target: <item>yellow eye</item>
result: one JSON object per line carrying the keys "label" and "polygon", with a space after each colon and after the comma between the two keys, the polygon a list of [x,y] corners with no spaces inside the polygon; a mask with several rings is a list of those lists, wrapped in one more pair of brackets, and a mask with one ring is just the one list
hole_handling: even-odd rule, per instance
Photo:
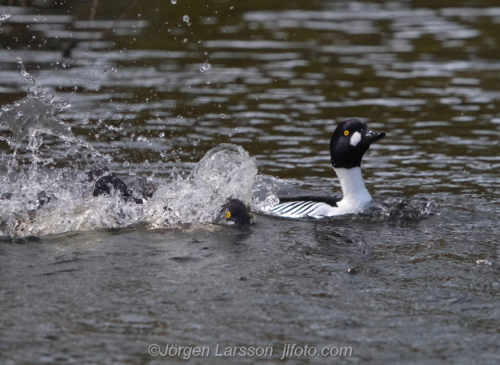
{"label": "yellow eye", "polygon": [[227,211],[226,214],[226,218],[229,219],[233,216],[232,215],[230,211]]}
{"label": "yellow eye", "polygon": [[347,130],[345,131],[344,132],[344,136],[347,136],[351,133]]}

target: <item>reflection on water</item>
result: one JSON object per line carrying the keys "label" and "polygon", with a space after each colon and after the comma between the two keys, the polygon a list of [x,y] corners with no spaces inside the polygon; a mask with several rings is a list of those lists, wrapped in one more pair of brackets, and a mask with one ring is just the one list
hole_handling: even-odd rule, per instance
{"label": "reflection on water", "polygon": [[[299,341],[304,338],[325,345],[336,339],[358,344],[361,355],[352,361],[375,364],[381,348],[387,350],[382,362],[443,361],[470,363],[471,358],[493,363],[499,358],[490,350],[497,341],[498,284],[497,255],[499,185],[500,89],[500,7],[494,0],[445,2],[422,0],[403,2],[370,1],[268,2],[195,1],[133,2],[100,0],[94,13],[89,1],[45,2],[27,0],[27,6],[0,6],[0,106],[22,101],[31,83],[21,71],[18,57],[36,81],[37,90],[60,109],[57,116],[71,129],[72,140],[45,135],[33,155],[26,138],[20,146],[12,145],[9,109],[0,116],[0,169],[5,187],[12,182],[6,172],[15,152],[18,172],[29,173],[33,156],[39,159],[37,177],[64,176],[72,167],[81,172],[94,164],[104,164],[125,179],[184,179],[209,150],[222,143],[241,145],[258,164],[257,192],[269,197],[270,191],[288,181],[293,188],[333,194],[341,189],[331,169],[328,142],[337,123],[350,117],[366,121],[370,127],[388,134],[365,155],[363,173],[377,204],[372,212],[387,206],[391,219],[376,222],[363,215],[320,221],[290,221],[261,217],[248,233],[211,227],[200,232],[90,232],[43,239],[27,238],[0,240],[0,272],[9,286],[0,287],[0,300],[14,317],[25,298],[42,296],[47,308],[62,306],[66,332],[101,333],[111,348],[117,344],[108,335],[134,328],[128,341],[146,332],[153,337],[167,336],[169,330],[184,341],[211,341],[214,337],[202,334],[203,326],[222,325],[215,336],[246,334],[242,341]],[[75,326],[70,304],[58,291],[24,287],[34,274],[38,288],[48,288],[44,278],[62,278],[60,283],[81,282],[67,297],[78,298],[78,290],[111,300],[87,299]],[[411,204],[433,211],[438,200],[441,214],[419,221],[401,213]],[[139,350],[109,362],[123,363],[124,359],[151,361],[143,352],[143,342]],[[130,320],[138,299],[150,311],[136,321]],[[40,198],[31,190],[22,202],[28,211]],[[57,321],[48,315],[38,333],[49,333]],[[110,279],[96,290],[87,283],[100,283],[100,272],[112,279],[116,264],[117,280]],[[21,333],[8,319],[3,321],[13,339]],[[41,255],[43,270],[34,264],[33,251]],[[136,328],[162,322],[151,331]],[[31,328],[30,316],[26,320],[20,328]],[[151,280],[149,274],[161,278],[161,285]],[[223,319],[221,306],[232,313]],[[112,312],[118,302],[123,304],[117,314]],[[345,274],[350,267],[361,275]],[[210,293],[223,285],[228,290]],[[39,308],[30,308],[36,319]],[[173,304],[175,312],[163,310]],[[471,342],[458,346],[465,337]],[[50,298],[61,298],[56,306]],[[25,273],[16,281],[19,269]]]}

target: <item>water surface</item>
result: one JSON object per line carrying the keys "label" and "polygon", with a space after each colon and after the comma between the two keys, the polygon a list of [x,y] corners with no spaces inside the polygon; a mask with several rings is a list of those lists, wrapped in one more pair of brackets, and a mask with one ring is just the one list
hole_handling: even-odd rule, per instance
{"label": "water surface", "polygon": [[[18,150],[8,143],[13,137],[7,124],[0,125],[2,187],[23,186],[21,176],[30,176],[46,187],[55,175],[74,195],[78,187],[68,178],[95,165],[105,165],[129,183],[140,176],[160,184],[186,177],[209,150],[223,142],[239,145],[257,161],[259,174],[284,179],[288,190],[330,194],[340,190],[329,161],[328,143],[335,126],[344,119],[357,118],[388,135],[369,150],[363,162],[363,174],[375,201],[375,213],[321,220],[286,220],[257,215],[256,225],[247,230],[208,224],[183,226],[173,229],[138,225],[132,208],[109,201],[111,212],[125,211],[127,219],[102,219],[94,230],[44,231],[45,225],[25,225],[36,230],[36,238],[21,234],[0,238],[0,355],[4,363],[158,363],[166,360],[146,354],[151,343],[191,346],[272,346],[279,350],[287,343],[316,346],[352,346],[353,357],[329,359],[343,363],[452,364],[498,363],[499,274],[498,263],[500,93],[499,82],[500,7],[493,1],[416,1],[401,2],[364,1],[276,2],[185,1],[138,4],[101,0],[93,17],[88,2],[69,2],[42,7],[29,1],[27,7],[0,7],[0,105],[7,106],[37,91],[58,106],[56,116],[71,128],[72,136],[43,134],[35,149],[26,138]],[[437,204],[436,214],[416,218],[404,207],[405,201]],[[25,213],[34,202],[27,191],[16,212]],[[323,358],[293,357],[287,363],[325,363]],[[220,362],[214,357],[191,359],[192,363]],[[255,363],[255,358],[230,358],[235,363]],[[22,72],[18,57],[36,84]],[[64,219],[82,217],[75,211]],[[259,362],[275,363],[277,359],[263,359]],[[385,213],[398,206],[392,217]]]}

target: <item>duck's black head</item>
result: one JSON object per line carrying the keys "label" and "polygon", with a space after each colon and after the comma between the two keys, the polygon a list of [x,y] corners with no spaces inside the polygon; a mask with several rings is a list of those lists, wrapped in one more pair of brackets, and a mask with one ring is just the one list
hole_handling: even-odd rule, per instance
{"label": "duck's black head", "polygon": [[223,211],[226,221],[232,222],[238,225],[250,225],[252,217],[250,210],[241,200],[237,199],[229,199],[227,203],[223,205]]}
{"label": "duck's black head", "polygon": [[384,132],[377,132],[369,130],[366,124],[356,119],[350,119],[339,124],[334,132],[330,142],[330,147],[331,161],[334,168],[347,168],[360,167],[361,161],[364,154],[369,148],[372,143],[384,137],[386,133]]}

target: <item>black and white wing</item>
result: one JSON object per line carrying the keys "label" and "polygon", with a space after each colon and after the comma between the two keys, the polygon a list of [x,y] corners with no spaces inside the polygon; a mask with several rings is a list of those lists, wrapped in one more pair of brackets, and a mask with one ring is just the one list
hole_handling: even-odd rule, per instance
{"label": "black and white wing", "polygon": [[307,196],[308,197],[280,198],[280,204],[270,209],[273,215],[289,218],[297,218],[312,217],[317,218],[334,215],[337,208],[337,202],[340,200],[336,198]]}

